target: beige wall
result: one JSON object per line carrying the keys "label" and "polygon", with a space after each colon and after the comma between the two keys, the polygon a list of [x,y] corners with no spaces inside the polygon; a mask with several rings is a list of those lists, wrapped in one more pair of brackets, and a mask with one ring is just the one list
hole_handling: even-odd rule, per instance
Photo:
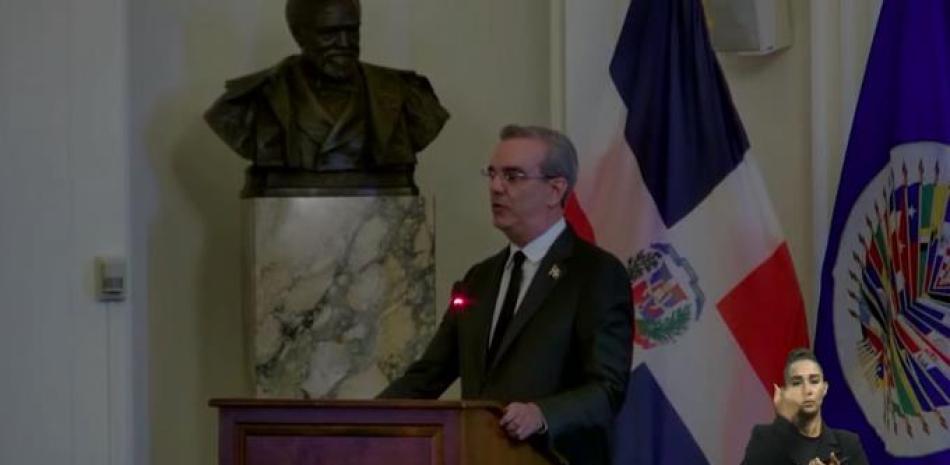
{"label": "beige wall", "polygon": [[[295,49],[283,27],[281,6],[270,0],[131,0],[132,59],[133,243],[140,256],[136,278],[147,292],[141,303],[149,313],[151,462],[155,464],[208,464],[215,459],[213,412],[205,406],[209,397],[250,395],[250,382],[245,366],[240,309],[239,193],[243,163],[207,130],[199,115],[221,90],[222,80],[269,65]],[[490,226],[485,185],[479,174],[501,124],[508,122],[550,124],[552,99],[549,54],[549,0],[364,0],[364,56],[368,61],[417,70],[429,77],[452,117],[441,136],[420,157],[417,178],[424,195],[436,201],[437,269],[438,302],[445,301],[449,285],[470,265],[504,242]],[[809,2],[791,1],[795,44],[784,52],[762,57],[721,56],[722,63],[777,213],[787,235],[808,306],[813,308],[815,275],[810,194],[810,81]]]}
{"label": "beige wall", "polygon": [[487,197],[487,185],[478,172],[486,163],[500,127],[509,122],[549,124],[548,0],[512,1],[460,1],[430,0],[423,3],[429,6],[414,11],[420,15],[412,25],[413,67],[428,75],[452,117],[441,135],[421,156],[417,177],[422,191],[436,199],[436,218],[437,302],[445,302],[452,282],[460,278],[469,266],[503,244],[502,237],[491,227]]}
{"label": "beige wall", "polygon": [[[147,290],[137,304],[148,309],[150,427],[150,457],[153,464],[196,465],[213,463],[215,456],[215,413],[205,405],[210,397],[251,395],[249,376],[245,368],[240,305],[239,192],[244,164],[205,127],[199,115],[222,90],[223,80],[268,66],[295,49],[283,24],[282,2],[267,0],[131,0],[131,72],[133,245],[138,254],[135,273],[137,287]],[[446,300],[448,286],[471,263],[502,242],[490,227],[483,180],[478,175],[502,122],[514,121],[547,124],[549,112],[548,73],[548,0],[411,0],[364,0],[363,48],[366,60],[418,71],[428,76],[452,117],[441,136],[421,157],[417,178],[424,195],[436,200],[438,302]]]}
{"label": "beige wall", "polygon": [[802,1],[789,0],[793,37],[793,47],[774,54],[760,57],[750,56],[720,55],[720,60],[752,144],[752,152],[761,170],[778,218],[785,231],[804,296],[810,328],[813,336],[819,289],[818,285],[828,227],[833,206],[844,152],[880,5],[879,1],[850,1],[830,2],[823,0]]}
{"label": "beige wall", "polygon": [[140,423],[135,421],[140,405],[132,398],[133,358],[143,348],[132,342],[132,307],[126,302],[105,303],[96,299],[94,265],[96,256],[127,257],[129,245],[129,195],[126,120],[125,6],[123,0],[85,0],[80,7],[70,0],[0,0],[0,219],[0,416],[0,464],[69,464],[84,465],[133,462]]}
{"label": "beige wall", "polygon": [[[223,80],[267,66],[295,49],[283,25],[281,2],[272,0],[109,0],[64,9],[55,1],[32,8],[6,2],[4,62],[0,80],[6,161],[22,159],[22,169],[7,171],[4,217],[16,219],[3,232],[9,254],[2,287],[42,307],[70,311],[43,324],[41,313],[3,313],[10,354],[37,342],[28,336],[36,331],[78,346],[62,359],[62,350],[46,348],[37,365],[16,359],[23,370],[51,370],[43,383],[24,378],[7,386],[6,398],[37,394],[36,386],[78,389],[70,399],[94,399],[74,408],[100,420],[106,402],[115,418],[106,426],[72,431],[73,444],[91,461],[103,453],[107,427],[113,440],[132,433],[137,444],[150,444],[145,458],[134,452],[135,462],[183,465],[213,463],[215,455],[215,413],[205,405],[210,397],[250,395],[240,312],[239,190],[243,163],[214,138],[199,116],[222,88]],[[425,196],[436,200],[438,302],[445,300],[448,287],[471,263],[503,243],[488,221],[484,182],[478,177],[500,125],[508,121],[549,124],[552,98],[548,38],[550,0],[365,0],[364,55],[366,60],[426,73],[453,116],[442,135],[421,157],[417,178]],[[814,310],[817,241],[812,216],[816,204],[829,208],[858,83],[876,3],[790,0],[795,38],[791,49],[764,57],[722,56],[722,63],[779,218],[784,227],[810,309]],[[99,253],[124,253],[127,200],[129,205],[133,318],[116,313],[108,336],[91,324],[106,320],[98,305],[89,304],[90,257]],[[829,155],[811,168],[815,86],[820,80],[831,104],[820,113],[833,126],[824,145]],[[811,8],[817,4],[828,10],[827,43],[810,43]],[[812,169],[829,171],[830,191],[811,199]],[[61,448],[31,449],[24,442],[14,454],[77,456]],[[60,372],[49,360],[69,361],[79,382],[59,383]],[[25,199],[23,194],[51,178],[56,188]],[[111,366],[110,401],[102,397],[105,359]],[[124,182],[123,133],[127,129],[129,186]],[[825,65],[815,74],[815,51],[828,46]],[[134,342],[125,341],[127,318],[135,319]],[[137,412],[139,393],[148,397],[148,415]],[[130,369],[122,351],[130,346],[137,368]],[[116,445],[110,453],[118,464],[128,452]],[[67,87],[56,79],[67,67],[72,79]],[[14,424],[40,424],[47,416],[24,423],[15,410]],[[71,127],[50,137],[50,123]],[[88,319],[63,302],[70,300],[90,315]],[[135,401],[129,401],[128,381],[135,383]],[[107,355],[101,345],[107,340],[115,342]],[[24,76],[22,69],[48,71]],[[97,370],[87,361],[96,356]]]}
{"label": "beige wall", "polygon": [[751,152],[761,171],[775,211],[787,238],[811,322],[816,298],[816,274],[812,236],[810,160],[811,143],[810,119],[810,24],[809,3],[804,1],[789,1],[794,41],[792,46],[779,52],[762,56],[720,54],[719,59],[732,93],[733,100],[740,114],[751,143]]}

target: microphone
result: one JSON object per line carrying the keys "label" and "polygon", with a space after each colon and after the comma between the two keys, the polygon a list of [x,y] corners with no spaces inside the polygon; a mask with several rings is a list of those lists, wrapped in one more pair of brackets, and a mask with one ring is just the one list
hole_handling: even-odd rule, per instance
{"label": "microphone", "polygon": [[469,293],[467,292],[463,282],[457,280],[452,286],[449,301],[449,311],[455,314],[462,314],[473,304],[473,300]]}

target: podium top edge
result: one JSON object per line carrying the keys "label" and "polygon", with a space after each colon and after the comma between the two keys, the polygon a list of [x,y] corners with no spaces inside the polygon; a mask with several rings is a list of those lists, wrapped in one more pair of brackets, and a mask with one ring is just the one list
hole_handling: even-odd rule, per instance
{"label": "podium top edge", "polygon": [[278,408],[282,407],[305,408],[365,408],[380,409],[378,408],[417,410],[421,409],[444,410],[471,409],[503,410],[504,404],[495,401],[477,400],[425,400],[403,399],[382,399],[364,400],[342,399],[273,399],[251,398],[215,398],[209,400],[209,406],[219,408]]}

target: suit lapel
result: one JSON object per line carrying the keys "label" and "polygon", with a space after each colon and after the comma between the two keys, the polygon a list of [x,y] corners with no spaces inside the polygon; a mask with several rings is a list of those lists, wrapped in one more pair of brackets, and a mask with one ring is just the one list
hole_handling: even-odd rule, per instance
{"label": "suit lapel", "polygon": [[472,284],[472,288],[467,291],[477,299],[476,308],[472,315],[470,328],[472,336],[476,342],[476,352],[478,359],[478,375],[482,380],[486,371],[486,365],[488,346],[488,336],[491,326],[501,278],[508,255],[507,247],[490,259],[487,278]]}
{"label": "suit lapel", "polygon": [[[288,70],[276,84],[265,89],[265,93],[274,112],[280,122],[285,134],[285,148],[288,165],[295,168],[312,168],[313,157],[305,158],[301,152],[299,142],[296,138],[303,135],[315,141],[320,141],[325,139],[332,126],[332,119],[328,116],[307,86],[307,79],[304,75],[299,60],[288,61],[286,65]],[[295,130],[294,125],[301,130]]]}
{"label": "suit lapel", "polygon": [[[502,340],[496,356],[489,370],[493,368],[504,356],[507,350],[533,316],[540,309],[542,304],[558,282],[564,278],[563,274],[571,272],[565,266],[564,261],[570,256],[573,249],[574,237],[572,232],[568,226],[561,234],[551,247],[541,262],[523,299]],[[553,271],[556,265],[557,272]]]}
{"label": "suit lapel", "polygon": [[380,154],[384,153],[384,149],[389,145],[389,139],[395,127],[403,101],[403,94],[400,88],[394,82],[372,65],[363,64],[362,67],[366,83],[366,94],[374,135],[374,153]]}
{"label": "suit lapel", "polygon": [[273,113],[279,122],[283,133],[289,136],[284,137],[284,149],[288,167],[300,167],[302,162],[296,149],[295,141],[289,135],[295,133],[292,129],[293,124],[293,111],[290,101],[290,94],[291,90],[288,80],[293,80],[294,67],[294,62],[286,61],[281,66],[291,67],[289,73],[279,73],[280,78],[275,80],[271,85],[264,86],[263,92],[271,108]]}
{"label": "suit lapel", "polygon": [[327,134],[320,149],[320,153],[328,153],[344,145],[349,141],[348,137],[351,138],[358,136],[351,132],[347,132],[348,127],[354,125],[359,117],[358,112],[358,103],[361,98],[357,91],[351,95],[346,104],[346,106],[335,121],[328,114],[321,106],[321,110],[331,122],[332,126]]}

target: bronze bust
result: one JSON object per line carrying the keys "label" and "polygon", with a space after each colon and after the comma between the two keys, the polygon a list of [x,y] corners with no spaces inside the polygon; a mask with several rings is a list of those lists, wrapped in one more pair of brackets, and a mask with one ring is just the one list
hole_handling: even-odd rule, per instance
{"label": "bronze bust", "polygon": [[439,102],[427,79],[413,72],[380,67],[359,61],[360,6],[357,0],[287,0],[286,17],[291,32],[302,53],[286,58],[273,67],[228,81],[225,92],[205,114],[205,119],[218,136],[242,157],[251,161],[243,193],[245,197],[386,194],[416,194],[418,190],[412,178],[417,154],[436,137],[449,115]]}

